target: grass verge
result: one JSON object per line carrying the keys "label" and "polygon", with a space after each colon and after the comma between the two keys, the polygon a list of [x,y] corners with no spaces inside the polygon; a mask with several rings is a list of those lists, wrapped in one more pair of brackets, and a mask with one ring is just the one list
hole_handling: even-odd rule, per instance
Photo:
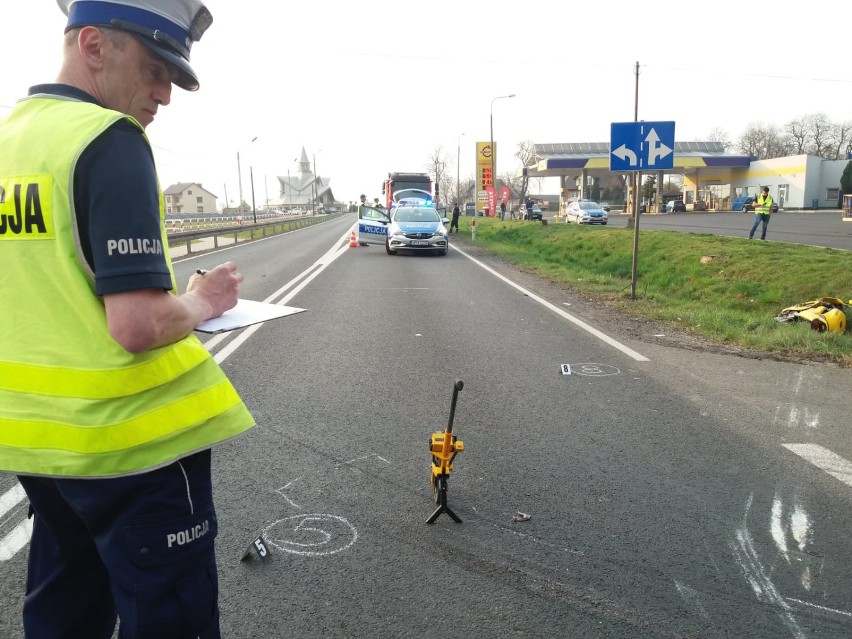
{"label": "grass verge", "polygon": [[[852,336],[848,333],[818,333],[803,323],[780,323],[773,318],[783,308],[828,295],[848,301],[852,295],[852,252],[790,244],[667,231],[640,231],[635,300],[631,295],[633,231],[619,228],[478,219],[475,244],[543,277],[570,286],[630,315],[657,320],[675,328],[717,341],[777,355],[820,361],[832,361],[846,367],[852,366]],[[470,219],[460,219],[460,235],[470,239]]]}

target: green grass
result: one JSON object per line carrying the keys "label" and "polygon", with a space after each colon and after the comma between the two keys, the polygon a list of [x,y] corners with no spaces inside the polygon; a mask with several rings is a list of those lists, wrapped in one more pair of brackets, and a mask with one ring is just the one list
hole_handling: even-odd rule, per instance
{"label": "green grass", "polygon": [[[636,299],[632,299],[633,230],[618,228],[479,219],[477,223],[475,244],[545,278],[566,284],[626,313],[665,322],[671,326],[721,342],[784,356],[835,362],[852,367],[852,333],[818,333],[805,324],[779,323],[773,317],[784,308],[824,296],[852,299],[852,252],[779,243],[666,231],[640,231],[637,266]],[[460,237],[470,240],[470,219],[460,219]],[[702,256],[717,256],[706,264],[701,263]]]}

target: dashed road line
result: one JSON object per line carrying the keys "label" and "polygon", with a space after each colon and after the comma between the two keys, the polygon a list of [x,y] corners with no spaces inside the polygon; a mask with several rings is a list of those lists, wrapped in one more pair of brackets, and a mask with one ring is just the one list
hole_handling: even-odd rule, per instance
{"label": "dashed road line", "polygon": [[805,443],[803,444],[783,444],[784,447],[812,464],[848,485],[852,487],[852,463],[828,449],[816,444]]}

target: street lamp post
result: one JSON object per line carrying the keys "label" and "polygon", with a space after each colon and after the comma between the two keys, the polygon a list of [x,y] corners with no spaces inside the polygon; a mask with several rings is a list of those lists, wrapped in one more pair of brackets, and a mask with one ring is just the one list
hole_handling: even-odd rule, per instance
{"label": "street lamp post", "polygon": [[239,192],[239,196],[240,200],[237,206],[241,207],[243,200],[243,196],[241,176],[240,151],[244,149],[258,139],[256,135],[250,142],[246,144],[238,150],[237,155],[238,172]]}
{"label": "street lamp post", "polygon": [[256,224],[256,213],[255,198],[255,194],[253,176],[253,167],[250,166],[250,178],[252,201],[253,223]]}
{"label": "street lamp post", "polygon": [[457,179],[456,206],[460,205],[459,204],[460,198],[460,138],[466,134],[461,132],[457,139]]}
{"label": "street lamp post", "polygon": [[508,95],[500,96],[493,98],[491,102],[490,119],[490,140],[491,162],[491,173],[492,187],[495,183],[495,156],[493,126],[493,105],[496,100],[507,98],[513,98],[517,94],[510,94]]}

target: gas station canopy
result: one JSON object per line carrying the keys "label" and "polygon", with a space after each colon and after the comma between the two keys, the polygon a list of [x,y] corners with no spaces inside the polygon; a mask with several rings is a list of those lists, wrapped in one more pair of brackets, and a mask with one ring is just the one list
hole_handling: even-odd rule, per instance
{"label": "gas station canopy", "polygon": [[[586,175],[592,177],[602,177],[610,173],[610,142],[598,142],[596,143],[576,143],[534,144],[533,149],[533,163],[523,169],[522,175],[529,177],[550,177]],[[721,142],[675,142],[674,159],[674,168],[665,172],[679,174],[695,179],[701,169],[714,169],[725,171],[748,168],[752,158],[748,156],[727,154]]]}

